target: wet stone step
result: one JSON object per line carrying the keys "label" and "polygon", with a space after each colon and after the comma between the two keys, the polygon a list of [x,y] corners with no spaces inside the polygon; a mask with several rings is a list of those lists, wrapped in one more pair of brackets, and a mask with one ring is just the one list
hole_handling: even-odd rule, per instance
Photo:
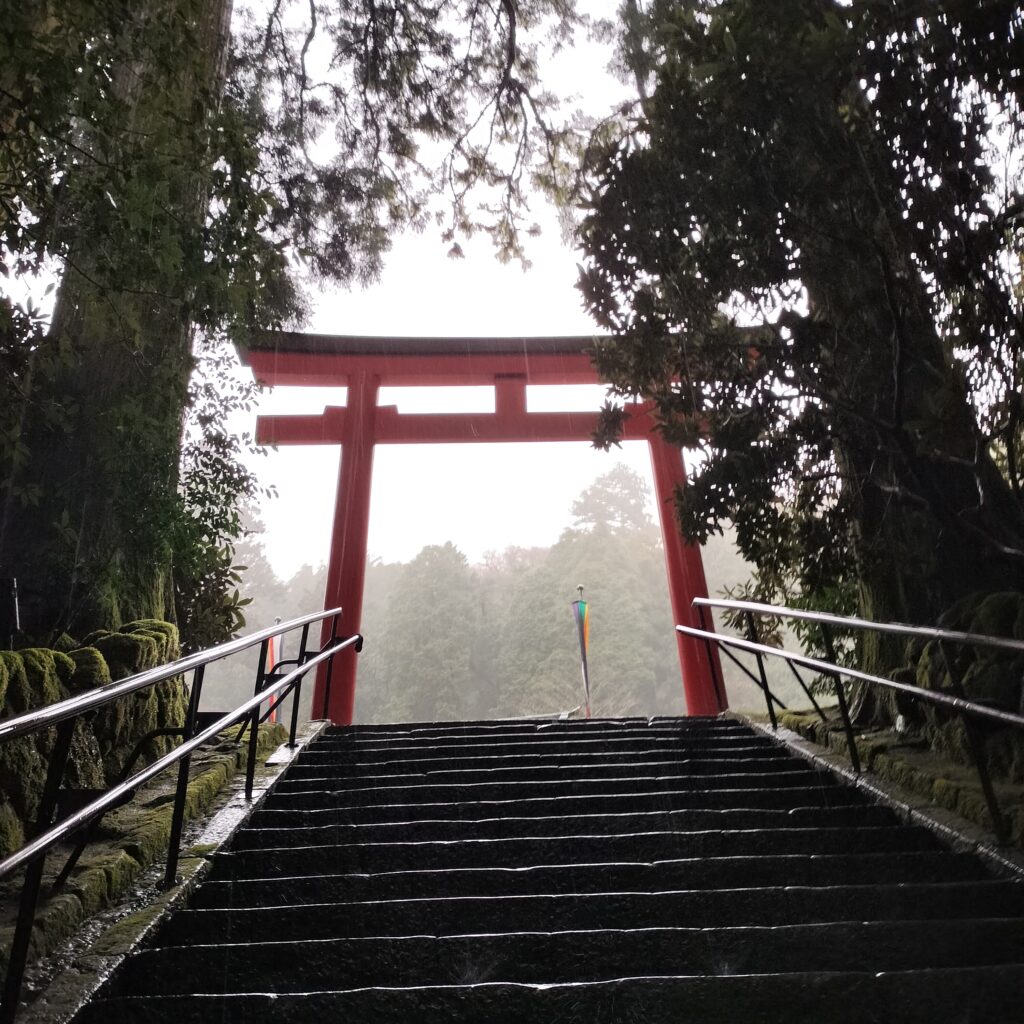
{"label": "wet stone step", "polygon": [[334,751],[314,745],[299,754],[294,766],[328,764],[344,767],[353,771],[397,768],[404,771],[409,766],[422,766],[424,770],[436,767],[462,769],[560,764],[631,764],[642,758],[670,760],[679,765],[691,763],[707,764],[754,759],[767,763],[803,763],[782,748],[770,745],[748,743],[721,747],[705,747],[695,751],[655,748],[647,753],[634,750],[616,750],[608,748],[584,751],[504,754],[499,752],[485,755],[464,755],[457,751],[443,750],[428,750],[421,753],[399,752],[370,752],[364,756],[342,751]]}
{"label": "wet stone step", "polygon": [[882,971],[1024,963],[1024,921],[1011,919],[839,923],[746,928],[654,928],[444,936],[424,936],[222,944],[141,951],[114,979],[110,994],[242,991],[291,991],[315,988],[327,977],[348,988],[389,985],[471,984],[481,982],[546,983],[601,980],[626,976],[717,975],[857,969]]}
{"label": "wet stone step", "polygon": [[417,723],[369,726],[365,725],[328,727],[322,736],[325,741],[355,742],[370,738],[386,740],[413,739],[433,736],[448,737],[462,737],[476,735],[491,738],[556,734],[577,737],[618,733],[630,733],[690,735],[720,735],[753,731],[747,724],[733,720],[695,717],[691,718],[658,718],[594,719],[587,721],[543,721],[539,720],[432,723]]}
{"label": "wet stone step", "polygon": [[537,836],[620,834],[634,831],[771,828],[792,827],[856,827],[900,824],[897,815],[888,808],[870,805],[758,810],[749,809],[658,811],[610,814],[585,814],[524,817],[509,816],[481,819],[465,819],[457,816],[460,808],[456,806],[447,818],[356,825],[344,820],[336,809],[288,811],[270,808],[257,811],[250,820],[252,829],[294,829],[300,839],[304,829],[331,825],[338,829],[344,842],[380,842],[470,838],[500,838],[529,834]]}
{"label": "wet stone step", "polygon": [[335,1021],[500,1024],[559,1021],[565,1024],[919,1024],[1018,1024],[1024,980],[1024,886],[992,877],[978,857],[941,848],[936,839],[748,727],[729,720],[622,719],[587,722],[479,722],[332,729],[305,750],[191,896],[190,907],[163,923],[78,1017],[75,1024]]}
{"label": "wet stone step", "polygon": [[589,793],[564,796],[510,796],[494,799],[476,793],[472,799],[460,799],[460,794],[434,792],[435,800],[407,801],[404,793],[377,791],[376,799],[370,794],[364,800],[353,800],[351,793],[343,790],[275,791],[272,807],[291,810],[333,808],[352,822],[395,821],[455,815],[468,819],[512,814],[516,816],[662,810],[738,808],[765,809],[799,807],[864,805],[867,798],[851,786],[816,785],[787,788],[660,789],[652,792],[611,792],[602,784]]}
{"label": "wet stone step", "polygon": [[245,1024],[270,1022],[357,1021],[361,1024],[390,1024],[395,1021],[414,1021],[418,1024],[512,1024],[557,1021],[561,1024],[681,1024],[682,1020],[713,1024],[893,1024],[1015,1024],[1019,1021],[1020,994],[1024,989],[1024,967],[1005,966],[881,973],[859,971],[673,978],[620,978],[603,983],[539,986],[484,983],[466,986],[371,988],[354,991],[323,991],[294,995],[254,994],[223,996],[128,997],[91,1003],[76,1019],[76,1024]]}
{"label": "wet stone step", "polygon": [[743,856],[711,857],[639,862],[634,861],[543,865],[512,868],[467,868],[443,870],[372,871],[298,876],[279,875],[235,880],[232,874],[235,854],[215,858],[211,876],[193,896],[193,907],[335,902],[438,897],[549,894],[580,892],[665,891],[763,886],[821,886],[937,882],[986,879],[990,877],[976,856],[943,852],[903,852],[866,854]]}
{"label": "wet stone step", "polygon": [[449,935],[494,931],[565,931],[592,928],[666,927],[682,925],[701,928],[826,922],[979,918],[1024,915],[1024,887],[1009,881],[992,880],[977,882],[862,886],[748,888],[657,893],[572,893],[559,896],[550,895],[440,898],[182,911],[169,918],[151,943],[158,947],[236,942],[264,934],[282,942],[362,936]]}
{"label": "wet stone step", "polygon": [[273,845],[274,841],[288,838],[256,832],[237,837],[230,855],[233,877],[264,877],[336,871],[369,871],[529,866],[538,864],[619,862],[729,856],[901,852],[942,849],[926,829],[900,826],[870,828],[800,829],[643,833],[605,836],[530,837],[374,844],[332,844],[336,831],[331,827],[307,833],[308,845]]}
{"label": "wet stone step", "polygon": [[301,779],[284,778],[276,788],[282,797],[304,792],[326,790],[343,795],[350,804],[375,805],[385,800],[404,803],[463,802],[511,799],[529,794],[533,798],[606,794],[627,794],[692,789],[708,793],[719,791],[763,789],[777,791],[810,787],[833,788],[839,785],[832,776],[812,770],[753,775],[744,774],[704,776],[675,773],[605,778],[561,778],[524,781],[491,781],[456,783],[426,781],[410,784],[388,784],[382,780]]}
{"label": "wet stone step", "polygon": [[756,749],[770,749],[771,740],[742,733],[735,736],[717,739],[691,739],[669,736],[660,737],[638,736],[631,738],[626,737],[590,738],[571,740],[559,737],[485,742],[474,740],[443,742],[433,740],[420,743],[372,743],[335,746],[326,743],[319,749],[341,753],[349,752],[363,760],[373,754],[375,759],[423,754],[457,756],[475,756],[555,753],[561,755],[592,752],[613,751],[641,753],[659,751],[698,754],[703,751],[726,750],[731,748]]}
{"label": "wet stone step", "polygon": [[581,764],[570,760],[559,763],[540,763],[523,766],[499,763],[489,766],[462,767],[455,761],[430,767],[417,762],[375,766],[348,766],[313,760],[301,762],[290,767],[287,774],[290,781],[312,778],[331,780],[338,779],[370,785],[396,785],[426,781],[438,783],[497,781],[548,781],[569,778],[612,778],[660,775],[709,778],[720,775],[772,776],[781,773],[808,773],[808,762],[765,758],[722,760],[664,760],[646,759],[623,763],[594,762]]}

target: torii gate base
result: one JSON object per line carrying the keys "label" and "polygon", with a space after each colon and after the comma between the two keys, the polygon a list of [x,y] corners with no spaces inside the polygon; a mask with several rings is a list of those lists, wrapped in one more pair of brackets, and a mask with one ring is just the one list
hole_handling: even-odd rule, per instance
{"label": "torii gate base", "polygon": [[[259,417],[256,440],[262,444],[341,444],[341,457],[324,608],[342,606],[344,632],[349,635],[360,631],[367,553],[373,456],[376,444],[589,440],[597,426],[597,414],[527,412],[526,385],[597,383],[587,351],[593,338],[466,339],[378,338],[274,333],[264,340],[271,347],[244,351],[241,355],[261,384],[347,386],[347,407],[329,407],[320,415]],[[628,405],[623,438],[648,442],[662,530],[672,610],[676,623],[693,624],[692,598],[708,595],[700,548],[683,542],[674,518],[674,494],[686,481],[681,450],[667,444],[655,430],[648,407]],[[493,384],[496,411],[484,414],[399,414],[396,408],[376,404],[380,386]],[[714,715],[728,707],[716,651],[677,634],[687,714]],[[334,724],[352,724],[358,659],[350,648],[335,660],[327,706],[328,715]],[[317,714],[324,705],[326,678],[322,672],[317,678],[313,707]],[[331,627],[325,622],[324,641]]]}

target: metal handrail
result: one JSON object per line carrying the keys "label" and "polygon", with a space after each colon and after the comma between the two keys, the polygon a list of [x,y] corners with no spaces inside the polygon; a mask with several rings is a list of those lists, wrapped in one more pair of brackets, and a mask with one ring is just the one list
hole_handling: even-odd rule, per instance
{"label": "metal handrail", "polygon": [[270,697],[289,688],[311,668],[360,641],[360,635],[354,635],[308,659],[305,663],[249,699],[127,780],[64,819],[0,862],[0,880],[110,809],[123,805],[137,790],[166,769],[188,757],[192,752],[251,713]]}
{"label": "metal handrail", "polygon": [[113,700],[202,667],[250,648],[272,637],[341,613],[341,607],[313,613],[269,627],[254,633],[179,659],[175,661],[78,694],[42,708],[29,711],[0,723],[0,742],[30,733],[92,711]]}
{"label": "metal handrail", "polygon": [[1007,638],[898,623],[881,623],[854,617],[845,617],[822,612],[737,600],[698,598],[692,600],[693,606],[741,611],[813,622],[845,629],[867,631],[1009,650],[1024,654],[1024,641]]}
{"label": "metal handrail", "polygon": [[[778,729],[774,703],[779,703],[770,690],[764,670],[764,656],[783,658],[806,690],[806,686],[796,669],[796,664],[832,678],[851,763],[857,775],[862,771],[842,682],[843,678],[896,692],[960,715],[997,839],[1004,843],[1008,837],[1008,828],[1000,810],[975,726],[978,719],[1004,726],[1024,728],[1024,715],[968,699],[947,648],[951,644],[966,645],[1024,653],[1024,641],[973,633],[895,623],[885,623],[815,611],[730,599],[695,598],[692,603],[697,609],[702,629],[677,624],[677,632],[703,641],[710,648],[710,643],[754,653],[761,678],[752,676],[764,692],[772,728]],[[830,627],[848,631],[867,631],[937,641],[950,681],[950,692],[932,690],[865,672],[859,669],[838,664]],[[760,643],[754,619],[755,615],[812,622],[819,626],[828,661]],[[707,607],[743,612],[747,625],[747,639],[725,636],[708,630],[704,612]]]}
{"label": "metal handrail", "polygon": [[[0,742],[56,726],[56,738],[49,755],[49,764],[40,802],[35,835],[23,847],[0,862],[0,880],[23,866],[27,866],[0,1004],[0,1024],[12,1024],[17,1011],[47,852],[68,836],[98,822],[107,811],[130,801],[140,787],[175,764],[178,770],[164,883],[168,888],[175,880],[184,822],[191,753],[225,729],[245,719],[236,741],[249,729],[245,787],[245,800],[252,800],[260,723],[291,693],[292,709],[289,745],[295,747],[302,677],[312,668],[326,662],[323,701],[328,706],[334,656],[349,647],[362,648],[362,636],[338,637],[341,608],[335,608],[308,614],[89,691],[0,723]],[[176,729],[183,741],[173,750],[53,825],[77,718],[90,713],[112,701],[189,672],[194,673],[183,727]],[[205,666],[258,645],[260,651],[253,696],[197,732]],[[296,667],[283,676],[267,668],[269,639],[302,627],[298,656],[285,662]],[[321,649],[307,650],[310,624],[330,619],[329,634]],[[88,838],[88,832],[58,878],[57,886],[66,878]],[[261,716],[261,706],[269,699],[272,707]]]}
{"label": "metal handrail", "polygon": [[779,657],[826,675],[840,675],[854,680],[884,687],[954,711],[973,714],[977,717],[989,719],[1005,725],[1024,727],[1024,715],[1015,714],[974,702],[964,698],[873,675],[857,669],[830,663],[822,660],[739,638],[712,633],[692,627],[676,625],[676,631],[685,635],[702,639],[718,636],[721,644],[764,655]]}

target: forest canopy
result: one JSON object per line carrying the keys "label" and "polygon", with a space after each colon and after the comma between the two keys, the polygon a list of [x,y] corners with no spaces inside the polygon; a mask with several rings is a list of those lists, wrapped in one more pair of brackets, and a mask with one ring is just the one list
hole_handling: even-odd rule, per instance
{"label": "forest canopy", "polygon": [[[580,236],[585,256],[581,287],[587,307],[611,337],[599,350],[598,365],[620,394],[654,399],[667,437],[706,454],[679,506],[684,532],[700,541],[733,520],[743,552],[757,567],[756,596],[905,621],[931,621],[969,593],[1019,589],[1024,575],[1024,508],[1021,501],[1021,110],[1023,17],[1015,3],[837,3],[827,0],[655,2],[625,5],[631,17],[621,52],[642,97],[624,133],[592,153],[585,170],[592,185]],[[605,444],[615,438],[616,412],[606,412]]]}

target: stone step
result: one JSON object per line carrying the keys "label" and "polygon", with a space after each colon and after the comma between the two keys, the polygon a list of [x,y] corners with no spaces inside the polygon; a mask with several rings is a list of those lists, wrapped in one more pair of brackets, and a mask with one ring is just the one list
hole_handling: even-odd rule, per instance
{"label": "stone step", "polygon": [[715,809],[667,810],[605,814],[567,814],[526,817],[509,816],[478,819],[468,819],[456,816],[462,808],[453,804],[452,816],[433,819],[357,824],[339,820],[338,809],[300,810],[280,810],[269,807],[255,812],[250,820],[251,828],[307,830],[330,826],[338,830],[341,842],[372,842],[446,840],[466,838],[504,838],[516,834],[540,836],[618,834],[635,831],[769,828],[792,827],[849,827],[899,824],[898,816],[888,808],[871,805],[766,809]]}
{"label": "stone step", "polygon": [[82,1010],[75,1024],[260,1024],[323,1021],[357,1021],[361,1024],[392,1024],[397,1020],[420,1024],[516,1024],[557,1021],[561,1024],[679,1024],[683,1021],[717,1024],[881,1024],[1014,1024],[1020,1020],[1020,994],[1024,989],[1024,968],[1018,965],[877,973],[850,966],[848,972],[808,972],[704,977],[620,978],[599,983],[540,986],[481,982],[471,985],[371,988],[354,991],[319,990],[308,994],[282,995],[267,993],[262,986],[254,993],[209,996],[129,997],[95,1001]]}
{"label": "stone step", "polygon": [[976,857],[942,851],[862,854],[740,856],[670,859],[649,862],[581,863],[504,868],[497,867],[438,870],[369,871],[302,876],[273,875],[234,880],[232,854],[215,859],[213,874],[191,898],[195,907],[388,900],[437,897],[550,894],[628,891],[658,892],[691,889],[726,889],[750,886],[752,879],[764,887],[887,884],[985,880],[990,876]]}
{"label": "stone step", "polygon": [[311,792],[342,796],[349,805],[378,805],[384,801],[406,803],[467,802],[510,800],[529,794],[531,798],[658,793],[665,791],[694,790],[704,794],[742,790],[760,790],[781,793],[788,789],[835,788],[837,781],[827,774],[809,770],[753,775],[744,774],[706,776],[671,773],[604,778],[583,777],[509,781],[390,783],[384,780],[283,779],[276,788],[282,797]]}
{"label": "stone step", "polygon": [[275,791],[273,807],[286,810],[336,809],[339,821],[360,822],[413,820],[455,814],[470,819],[510,814],[520,816],[637,811],[744,808],[755,809],[773,809],[799,807],[832,807],[867,804],[866,797],[854,788],[825,783],[821,785],[786,788],[659,789],[654,791],[610,792],[606,786],[593,786],[589,792],[566,795],[485,797],[477,792],[469,803],[458,798],[466,793],[436,793],[433,801],[406,801],[400,792],[378,792],[375,803],[367,794],[366,802],[353,800],[351,794],[343,790]]}
{"label": "stone step", "polygon": [[354,772],[364,770],[376,774],[382,769],[404,771],[415,765],[423,770],[542,766],[557,764],[633,764],[639,758],[669,760],[678,765],[696,763],[701,766],[755,759],[773,765],[804,762],[789,755],[783,748],[768,744],[750,742],[719,747],[703,747],[696,751],[670,748],[654,748],[646,754],[635,749],[615,750],[608,746],[590,750],[558,752],[505,754],[500,751],[479,755],[463,755],[456,749],[431,749],[420,752],[370,752],[365,755],[313,745],[299,753],[294,767],[325,764],[343,766]]}
{"label": "stone step", "polygon": [[591,761],[583,764],[567,758],[560,762],[516,765],[499,762],[489,766],[461,766],[457,760],[430,766],[410,762],[376,766],[338,764],[316,760],[309,760],[293,765],[288,771],[289,782],[308,779],[327,781],[342,780],[350,784],[391,786],[424,782],[450,784],[454,783],[551,781],[571,778],[676,777],[712,779],[719,775],[729,776],[744,775],[757,779],[785,774],[814,775],[808,763],[795,760],[756,758],[717,760],[644,759],[623,763]]}
{"label": "stone step", "polygon": [[223,855],[232,867],[214,866],[219,877],[226,870],[235,878],[325,873],[331,871],[377,871],[526,866],[544,864],[632,862],[703,857],[898,852],[942,849],[927,829],[902,826],[821,829],[809,828],[679,832],[650,832],[616,835],[589,835],[546,837],[518,836],[504,838],[445,841],[390,842],[378,844],[338,843],[336,830],[329,826],[316,831],[249,831],[235,838],[231,852]]}
{"label": "stone step", "polygon": [[644,753],[660,751],[695,755],[704,752],[738,749],[748,750],[771,749],[771,739],[745,733],[738,733],[723,737],[683,737],[666,734],[659,736],[638,735],[634,736],[570,738],[566,737],[514,738],[506,740],[495,738],[484,741],[477,738],[443,740],[434,738],[405,741],[368,741],[364,743],[317,744],[317,748],[343,757],[347,754],[359,759],[419,756],[475,756],[533,754],[569,755],[579,753],[611,751]]}
{"label": "stone step", "polygon": [[112,982],[110,995],[243,991],[289,992],[314,990],[327,979],[346,988],[503,982],[538,984],[599,981],[632,976],[716,975],[845,970],[899,971],[1001,964],[1024,964],[1024,919],[993,919],[863,922],[724,928],[638,928],[410,936],[213,944],[140,951]]}
{"label": "stone step", "polygon": [[320,742],[357,742],[369,738],[392,739],[412,739],[430,736],[464,736],[479,735],[490,737],[559,734],[577,737],[615,733],[670,733],[679,735],[753,733],[749,725],[735,720],[710,717],[659,717],[649,718],[627,717],[561,721],[532,719],[514,720],[484,720],[460,722],[427,722],[373,725],[331,726],[324,730]]}
{"label": "stone step", "polygon": [[1016,1024],[1024,984],[1024,885],[992,878],[979,857],[945,849],[930,831],[902,823],[899,816],[740,723],[724,720],[625,719],[584,722],[431,723],[331,730],[305,750],[225,852],[218,853],[187,908],[163,923],[75,1019],[75,1024],[357,1020],[361,1024],[503,1024],[560,1021],[570,1024],[777,1024]]}
{"label": "stone step", "polygon": [[704,928],[845,921],[921,920],[1024,916],[1024,886],[1009,881],[989,880],[977,882],[813,887],[796,886],[660,892],[571,893],[560,895],[461,897],[184,910],[169,918],[154,940],[158,947],[239,941],[240,937],[271,936],[280,941],[342,938],[347,936],[450,935],[491,931],[569,931],[587,927],[628,928],[642,922],[645,927],[685,925],[692,928]]}

